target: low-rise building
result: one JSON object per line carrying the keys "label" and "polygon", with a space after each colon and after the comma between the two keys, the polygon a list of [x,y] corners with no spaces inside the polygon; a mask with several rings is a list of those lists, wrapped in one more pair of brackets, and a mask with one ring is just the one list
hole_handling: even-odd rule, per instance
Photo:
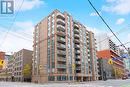
{"label": "low-rise building", "polygon": [[32,71],[31,73],[32,69],[31,71],[32,67],[32,51],[25,49],[23,49],[13,54],[11,58],[9,59],[8,64],[8,75],[9,73],[8,77],[9,81],[17,81],[21,82],[26,81],[31,81],[31,75]]}
{"label": "low-rise building", "polygon": [[[110,79],[111,78],[123,78],[121,77],[125,74],[124,69],[125,69],[124,66],[123,57],[122,59],[119,53],[119,49],[113,41],[105,34],[103,35],[99,35],[97,38],[97,44],[98,50],[97,54],[99,59],[101,60],[99,61],[103,61],[100,63],[103,63],[103,67],[104,65],[103,69],[100,68],[100,72],[102,69],[103,72],[104,70],[106,74],[106,78]],[[112,64],[108,64],[109,59],[110,61],[111,59],[113,63]],[[101,72],[100,73],[101,78],[103,75],[103,73]]]}

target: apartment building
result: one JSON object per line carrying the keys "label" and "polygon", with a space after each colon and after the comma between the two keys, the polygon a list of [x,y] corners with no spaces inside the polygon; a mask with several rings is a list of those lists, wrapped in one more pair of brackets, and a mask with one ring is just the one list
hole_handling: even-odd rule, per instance
{"label": "apartment building", "polygon": [[14,81],[14,75],[13,77],[14,73],[13,75],[14,71],[14,66],[15,62],[14,64],[14,58],[12,54],[11,56],[8,60],[7,67],[8,77],[8,81]]}
{"label": "apartment building", "polygon": [[[97,38],[96,36],[97,42],[98,53],[97,51],[98,58],[99,58],[101,63],[100,64],[102,63],[103,67],[102,65],[103,69],[99,71],[101,71],[104,71],[106,74],[106,78],[109,79],[114,78],[119,79],[117,78],[122,78],[122,77],[124,74],[124,65],[123,58],[118,58],[121,57],[119,51],[119,49],[116,45],[107,35],[108,34],[102,34],[104,35],[99,35]],[[113,64],[111,65],[108,64],[109,59],[112,59],[113,60]],[[100,73],[101,77],[102,76],[101,72]]]}
{"label": "apartment building", "polygon": [[56,10],[54,10],[50,15],[46,17],[39,23],[35,26],[34,35],[34,42],[33,49],[34,47],[33,58],[33,65],[32,78],[32,82],[40,83],[51,82],[66,82],[71,81],[69,82],[78,81],[87,81],[98,80],[98,70],[96,52],[94,33],[91,32],[87,30],[87,28],[82,24],[74,20],[71,15],[70,16],[67,12],[61,13],[60,11]]}
{"label": "apartment building", "polygon": [[33,52],[29,50],[25,49],[23,49],[13,54],[11,58],[9,59],[8,64],[8,80],[11,81],[17,81],[21,82],[26,81],[31,81],[31,73],[32,69],[31,71],[32,65],[32,54]]}

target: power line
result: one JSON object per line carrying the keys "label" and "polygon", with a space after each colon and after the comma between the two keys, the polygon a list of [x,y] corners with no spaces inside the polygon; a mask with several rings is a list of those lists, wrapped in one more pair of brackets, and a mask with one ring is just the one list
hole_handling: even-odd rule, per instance
{"label": "power line", "polygon": [[2,41],[1,40],[0,47],[1,47],[7,37],[8,34],[12,28],[12,26],[13,26],[16,19],[21,8],[24,2],[24,0],[23,0],[15,16],[12,23],[7,32],[5,36]]}
{"label": "power line", "polygon": [[[22,37],[31,39],[33,36],[33,35],[23,32],[13,32],[12,35],[16,34],[14,35],[17,36],[15,35],[20,36]],[[2,25],[2,27],[7,29],[8,27],[4,25],[0,24],[1,27]],[[0,30],[2,32],[6,32],[8,31]],[[26,34],[27,37],[25,37]],[[19,26],[18,28],[20,28]],[[24,35],[23,36],[23,34],[24,34]]]}
{"label": "power line", "polygon": [[[20,36],[20,34],[10,32],[10,34],[21,39],[27,40],[30,41],[34,41],[30,38],[24,37],[25,36]],[[0,32],[4,32],[6,31],[0,30]]]}
{"label": "power line", "polygon": [[[129,44],[130,42],[130,41],[123,44],[124,45]],[[123,45],[119,45],[117,47],[121,46]]]}
{"label": "power line", "polygon": [[125,47],[121,41],[116,35],[110,27],[106,22],[103,17],[102,17],[94,6],[91,2],[90,0],[88,0],[88,1],[91,6],[95,11],[101,19],[103,22],[112,33],[121,44],[124,48],[128,51],[126,47]]}
{"label": "power line", "polygon": [[[130,28],[127,27],[130,27],[129,23],[128,25],[120,30],[121,31],[116,32],[116,34],[124,33],[123,32],[125,28],[125,30]],[[99,40],[100,43],[104,41],[109,38],[113,37],[115,35],[112,35],[108,37],[100,41]],[[123,30],[123,31],[122,32],[122,30]],[[97,42],[97,43],[98,43],[98,42]]]}

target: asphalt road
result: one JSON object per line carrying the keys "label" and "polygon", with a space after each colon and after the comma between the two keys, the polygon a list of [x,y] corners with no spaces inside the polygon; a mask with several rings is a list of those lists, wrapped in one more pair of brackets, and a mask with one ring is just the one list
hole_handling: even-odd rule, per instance
{"label": "asphalt road", "polygon": [[130,79],[126,79],[128,80],[114,80],[100,81],[87,82],[81,83],[55,83],[41,84],[27,83],[12,82],[0,82],[0,87],[130,87]]}

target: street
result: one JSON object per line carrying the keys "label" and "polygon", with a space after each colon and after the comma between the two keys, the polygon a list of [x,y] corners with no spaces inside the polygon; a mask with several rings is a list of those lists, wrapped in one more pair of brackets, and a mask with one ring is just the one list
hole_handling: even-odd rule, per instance
{"label": "street", "polygon": [[55,83],[41,84],[27,83],[12,82],[0,82],[0,87],[62,87],[60,86],[67,87],[130,87],[130,79],[126,79],[128,80],[114,80],[100,81],[89,82],[83,83]]}

